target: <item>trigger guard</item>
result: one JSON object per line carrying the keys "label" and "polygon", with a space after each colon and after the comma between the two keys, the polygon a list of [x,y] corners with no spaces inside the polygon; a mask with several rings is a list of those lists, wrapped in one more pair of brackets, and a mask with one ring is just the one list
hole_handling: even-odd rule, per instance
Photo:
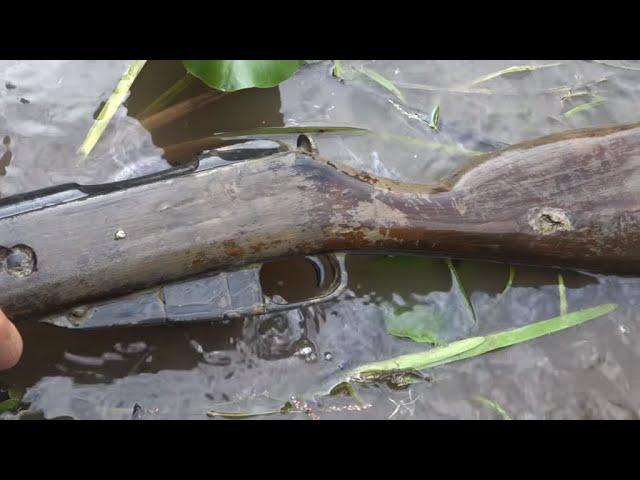
{"label": "trigger guard", "polygon": [[[301,308],[333,300],[343,293],[347,286],[348,282],[348,274],[346,269],[345,260],[346,254],[342,253],[333,253],[327,255],[330,262],[336,273],[334,280],[328,288],[326,293],[313,298],[297,302],[284,304],[277,304],[270,301],[265,302],[265,309],[267,313],[279,312]],[[318,262],[317,256],[311,256]],[[311,259],[308,255],[306,258]],[[321,267],[324,271],[324,266]]]}
{"label": "trigger guard", "polygon": [[326,274],[325,267],[323,263],[317,255],[305,256],[305,258],[311,262],[314,268],[316,273],[317,287],[321,289],[324,284],[326,279]]}

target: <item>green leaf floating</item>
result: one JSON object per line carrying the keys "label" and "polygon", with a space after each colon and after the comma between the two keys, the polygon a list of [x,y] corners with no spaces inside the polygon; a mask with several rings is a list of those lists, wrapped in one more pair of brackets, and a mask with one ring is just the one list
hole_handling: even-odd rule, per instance
{"label": "green leaf floating", "polygon": [[184,60],[183,63],[188,72],[198,78],[211,87],[221,91],[230,92],[250,88],[267,88],[275,86],[291,77],[305,61],[301,60]]}

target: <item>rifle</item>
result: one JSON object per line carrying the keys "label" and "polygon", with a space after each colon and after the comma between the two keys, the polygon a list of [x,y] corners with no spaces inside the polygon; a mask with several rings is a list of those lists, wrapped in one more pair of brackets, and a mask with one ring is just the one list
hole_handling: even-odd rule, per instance
{"label": "rifle", "polygon": [[[13,320],[42,319],[61,326],[79,328],[183,322],[281,311],[336,298],[347,285],[344,253],[402,253],[564,268],[615,274],[640,273],[640,125],[625,125],[561,133],[522,143],[477,158],[434,185],[411,184],[379,177],[321,157],[310,137],[300,135],[296,149],[274,141],[251,142],[206,152],[189,165],[126,181],[92,186],[64,185],[0,200],[0,305]],[[285,303],[264,298],[258,275],[261,263],[298,255],[306,256],[317,266],[320,283],[326,283],[327,266],[334,272],[325,294],[305,302]]]}

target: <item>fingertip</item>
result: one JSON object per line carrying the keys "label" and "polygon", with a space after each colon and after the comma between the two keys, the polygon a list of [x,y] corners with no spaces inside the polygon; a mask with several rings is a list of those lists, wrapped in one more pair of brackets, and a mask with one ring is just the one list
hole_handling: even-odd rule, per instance
{"label": "fingertip", "polygon": [[23,342],[22,338],[14,324],[8,320],[8,319],[0,309],[0,370],[8,369],[11,368],[17,364],[23,352]]}

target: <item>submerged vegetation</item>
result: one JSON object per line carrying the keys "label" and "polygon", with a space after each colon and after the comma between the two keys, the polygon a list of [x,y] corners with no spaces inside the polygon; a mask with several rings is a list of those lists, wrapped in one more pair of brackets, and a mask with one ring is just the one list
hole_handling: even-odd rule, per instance
{"label": "submerged vegetation", "polygon": [[[292,76],[304,62],[300,60],[185,60],[183,63],[187,72],[184,77],[174,84],[143,111],[143,116],[147,117],[168,104],[181,92],[188,86],[194,77],[200,79],[211,88],[220,92],[227,93],[249,88],[267,88],[275,86]],[[80,154],[84,157],[88,156],[118,108],[124,101],[133,83],[145,64],[146,60],[136,60],[130,64],[114,91],[99,113],[98,117],[79,150]]]}

